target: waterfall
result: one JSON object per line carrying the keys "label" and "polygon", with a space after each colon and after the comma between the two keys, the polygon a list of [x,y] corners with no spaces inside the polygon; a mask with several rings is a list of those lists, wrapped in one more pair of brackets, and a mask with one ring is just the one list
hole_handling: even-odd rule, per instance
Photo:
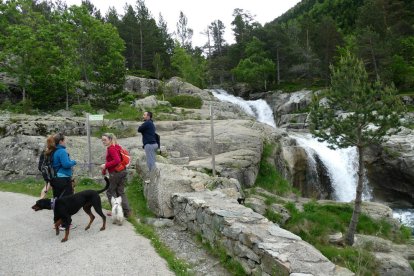
{"label": "waterfall", "polygon": [[273,113],[270,107],[267,102],[261,99],[253,101],[247,101],[241,98],[242,97],[237,97],[233,95],[228,94],[225,90],[219,89],[213,89],[209,91],[211,91],[215,97],[222,101],[229,102],[234,104],[240,107],[249,115],[256,117],[258,121],[269,125],[276,128],[275,119],[274,121]]}
{"label": "waterfall", "polygon": [[[323,143],[319,142],[309,134],[302,134],[296,133],[292,135],[308,154],[310,162],[309,167],[312,176],[317,176],[316,167],[316,155],[322,162],[326,169],[333,187],[335,200],[347,202],[355,199],[357,179],[357,170],[358,154],[356,149],[352,148],[332,150],[328,148],[327,143]],[[248,114],[256,117],[258,121],[269,125],[276,128],[272,110],[268,104],[262,99],[254,101],[246,101],[239,97],[234,96],[221,89],[210,90],[216,98],[222,101],[229,102],[239,106]],[[393,214],[394,218],[398,219],[402,223],[414,229],[414,209],[394,209]],[[364,176],[364,183],[363,200],[372,200],[372,194],[366,178]]]}
{"label": "waterfall", "polygon": [[[357,178],[357,165],[358,155],[355,148],[342,149],[332,150],[328,148],[327,143],[320,143],[309,134],[300,134],[296,133],[292,135],[298,142],[300,146],[304,148],[308,155],[310,160],[309,166],[310,170],[316,170],[316,164],[315,155],[317,155],[327,170],[334,192],[335,200],[348,202],[355,199]],[[239,106],[249,115],[256,116],[258,121],[265,123],[276,128],[271,108],[264,100],[246,101],[243,99],[229,94],[225,91],[220,89],[211,90],[215,97],[222,101],[230,102]],[[364,200],[370,199],[370,191],[364,191]],[[317,175],[317,173],[312,171],[312,175]]]}
{"label": "waterfall", "polygon": [[401,223],[412,228],[414,231],[414,209],[394,209],[393,212],[393,218],[397,219]]}
{"label": "waterfall", "polygon": [[[293,136],[302,148],[303,147],[311,161],[316,164],[315,155],[317,155],[324,165],[331,181],[331,184],[334,190],[334,199],[338,201],[348,202],[355,199],[356,192],[358,161],[358,154],[356,148],[354,147],[333,150],[328,147],[328,143],[318,141],[309,134],[304,134],[300,136],[295,133]],[[372,197],[369,189],[367,187],[363,192],[363,200],[370,200]],[[368,185],[363,186],[368,187]]]}

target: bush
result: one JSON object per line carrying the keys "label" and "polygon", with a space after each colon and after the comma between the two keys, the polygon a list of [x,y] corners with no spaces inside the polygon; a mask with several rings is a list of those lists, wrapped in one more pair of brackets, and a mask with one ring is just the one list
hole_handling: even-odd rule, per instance
{"label": "bush", "polygon": [[273,150],[273,146],[269,144],[265,144],[264,147],[259,169],[259,172],[255,184],[256,185],[276,194],[281,195],[285,195],[292,192],[292,187],[288,181],[281,176],[274,166],[268,163],[267,159],[271,154]]}
{"label": "bush", "polygon": [[17,104],[14,104],[8,100],[4,101],[0,106],[0,109],[9,111],[13,113],[33,114],[36,114],[37,112],[38,111],[33,108],[33,104],[31,100],[30,99],[26,99],[28,100],[18,102]]}
{"label": "bush", "polygon": [[185,95],[176,95],[178,96],[174,96],[167,99],[170,102],[172,106],[176,107],[191,108],[195,109],[199,109],[202,107],[202,103],[203,103],[201,98],[197,96]]}
{"label": "bush", "polygon": [[71,106],[71,110],[75,113],[76,116],[83,116],[84,113],[90,113],[92,114],[96,112],[96,110],[88,103],[83,103],[81,104],[76,104]]}
{"label": "bush", "polygon": [[98,130],[93,132],[93,136],[99,138],[101,138],[104,133],[113,133],[118,138],[124,138],[133,137],[136,135],[137,131],[135,128],[131,127],[129,127],[124,129],[114,128],[116,127],[101,126]]}
{"label": "bush", "polygon": [[119,105],[117,109],[115,111],[108,114],[104,116],[106,120],[107,119],[118,119],[134,121],[142,119],[141,118],[142,114],[138,112],[138,110],[134,107],[129,104],[124,103],[124,104]]}

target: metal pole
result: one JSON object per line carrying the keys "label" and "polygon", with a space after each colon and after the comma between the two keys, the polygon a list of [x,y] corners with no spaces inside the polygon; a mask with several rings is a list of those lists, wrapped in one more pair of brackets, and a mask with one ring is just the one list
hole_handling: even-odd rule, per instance
{"label": "metal pole", "polygon": [[92,163],[91,156],[91,143],[90,130],[89,113],[86,113],[86,130],[87,134],[88,150],[88,171],[89,177],[92,177],[92,172],[91,161]]}
{"label": "metal pole", "polygon": [[215,164],[215,154],[214,131],[214,127],[213,112],[213,108],[211,104],[210,106],[210,113],[211,131],[211,145],[212,163],[212,169],[213,177],[217,176],[216,175]]}

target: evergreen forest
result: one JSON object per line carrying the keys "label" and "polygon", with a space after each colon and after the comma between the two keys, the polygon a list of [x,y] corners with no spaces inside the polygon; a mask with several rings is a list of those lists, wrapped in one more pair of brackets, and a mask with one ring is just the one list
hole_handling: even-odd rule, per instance
{"label": "evergreen forest", "polygon": [[[388,85],[394,85],[401,94],[414,92],[414,0],[303,0],[284,14],[263,26],[247,10],[234,9],[231,25],[225,26],[219,17],[204,28],[205,45],[201,47],[192,45],[193,28],[184,13],[177,14],[177,26],[168,26],[161,13],[157,19],[146,6],[144,0],[137,0],[135,5],[125,5],[124,11],[118,11],[112,8],[104,15],[90,2],[86,0],[79,6],[68,6],[61,1],[17,0],[0,0],[0,75],[13,79],[13,86],[0,82],[0,102],[28,102],[34,107],[42,110],[51,108],[51,101],[55,109],[67,107],[87,97],[95,107],[109,107],[128,97],[122,89],[127,75],[163,80],[176,76],[201,88],[213,86],[231,87],[238,83],[247,83],[251,92],[275,90],[291,91],[295,89],[327,86],[330,81],[330,65],[335,64],[343,51],[349,51],[362,60],[371,81],[378,79]],[[228,44],[224,38],[224,32],[232,32],[236,43]]]}

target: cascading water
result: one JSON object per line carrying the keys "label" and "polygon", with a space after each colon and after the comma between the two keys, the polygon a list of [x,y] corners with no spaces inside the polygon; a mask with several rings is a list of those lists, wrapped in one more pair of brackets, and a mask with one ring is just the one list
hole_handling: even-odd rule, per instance
{"label": "cascading water", "polygon": [[[334,199],[338,201],[348,202],[355,199],[357,178],[358,154],[356,148],[354,147],[333,150],[329,148],[327,142],[319,142],[309,134],[302,134],[301,136],[294,134],[293,136],[302,148],[304,148],[312,162],[316,164],[315,155],[317,155],[324,165],[331,181],[331,184],[334,190]],[[371,200],[370,190],[366,189],[363,194],[363,200]]]}
{"label": "cascading water", "polygon": [[[355,199],[357,176],[357,163],[358,155],[355,148],[340,149],[334,150],[329,149],[326,143],[319,142],[308,134],[302,134],[296,133],[292,135],[307,153],[311,162],[309,165],[311,169],[316,170],[316,161],[315,156],[317,155],[322,162],[328,172],[331,183],[334,189],[334,196],[336,200],[341,201],[348,202]],[[219,89],[211,90],[215,97],[222,101],[229,102],[239,106],[248,114],[257,117],[257,120],[276,128],[276,126],[271,108],[264,100],[246,101],[241,98],[228,94],[225,90]],[[414,228],[414,209],[399,209],[394,211],[394,217],[398,219],[403,223]],[[366,178],[364,178],[364,187],[366,188],[363,192],[363,200],[371,200],[372,198]]]}
{"label": "cascading water", "polygon": [[225,90],[219,89],[213,89],[209,91],[211,91],[215,97],[222,101],[229,102],[234,104],[242,108],[249,115],[257,117],[258,121],[269,125],[276,128],[276,125],[273,117],[273,113],[270,107],[267,102],[261,99],[253,101],[247,101],[239,97],[232,95],[228,94]]}

